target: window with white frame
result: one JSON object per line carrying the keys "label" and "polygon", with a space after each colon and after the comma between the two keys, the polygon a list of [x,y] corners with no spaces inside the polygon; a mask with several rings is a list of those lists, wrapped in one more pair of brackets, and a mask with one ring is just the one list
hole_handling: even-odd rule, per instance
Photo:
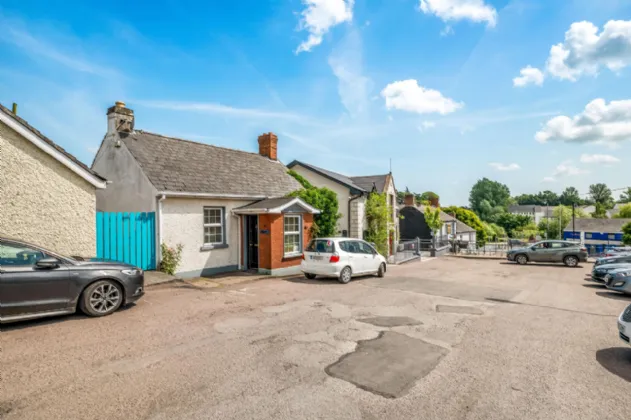
{"label": "window with white frame", "polygon": [[284,254],[287,255],[299,254],[302,250],[301,239],[301,215],[284,215]]}
{"label": "window with white frame", "polygon": [[224,243],[224,225],[223,208],[219,207],[204,207],[204,245],[215,245]]}

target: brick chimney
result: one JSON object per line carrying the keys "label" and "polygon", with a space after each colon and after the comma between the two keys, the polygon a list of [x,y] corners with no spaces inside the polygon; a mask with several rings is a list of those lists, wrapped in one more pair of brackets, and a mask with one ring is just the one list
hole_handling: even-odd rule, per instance
{"label": "brick chimney", "polygon": [[129,132],[133,131],[135,119],[133,110],[126,108],[125,103],[120,101],[117,101],[114,106],[110,107],[107,112],[107,120],[108,124],[107,129],[107,134],[118,132]]}
{"label": "brick chimney", "polygon": [[263,156],[267,157],[272,160],[277,160],[277,149],[278,137],[274,133],[270,132],[261,135],[258,137],[259,149],[259,154]]}
{"label": "brick chimney", "polygon": [[406,194],[404,198],[404,202],[405,206],[415,206],[415,197],[413,194],[409,193],[407,194]]}

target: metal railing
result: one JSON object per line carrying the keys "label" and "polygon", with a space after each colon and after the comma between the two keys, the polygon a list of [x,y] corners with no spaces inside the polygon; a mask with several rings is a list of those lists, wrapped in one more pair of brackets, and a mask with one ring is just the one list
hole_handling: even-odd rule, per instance
{"label": "metal railing", "polygon": [[494,256],[505,256],[507,252],[511,247],[508,242],[494,242],[486,243],[482,246],[480,246],[475,242],[458,243],[456,240],[456,245],[454,248],[454,253],[458,254],[469,255]]}
{"label": "metal railing", "polygon": [[411,240],[402,240],[397,243],[394,254],[394,262],[398,264],[399,263],[407,261],[414,259],[420,259],[421,255],[422,247],[420,239],[419,238]]}

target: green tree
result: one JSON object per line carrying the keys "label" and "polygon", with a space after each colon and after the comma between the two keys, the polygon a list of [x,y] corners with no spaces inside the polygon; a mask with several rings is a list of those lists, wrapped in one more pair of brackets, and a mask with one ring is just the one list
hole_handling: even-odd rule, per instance
{"label": "green tree", "polygon": [[561,194],[559,197],[560,205],[571,206],[574,204],[580,205],[582,202],[578,190],[574,187],[567,187]]}
{"label": "green tree", "polygon": [[557,206],[560,202],[560,199],[558,195],[552,191],[546,190],[547,191],[539,192],[537,195],[537,200],[539,205]]}
{"label": "green tree", "polygon": [[623,232],[622,242],[626,245],[631,245],[631,222],[629,222],[622,227],[622,234]]}
{"label": "green tree", "polygon": [[311,233],[312,237],[328,237],[337,235],[337,223],[341,216],[339,212],[339,206],[336,193],[326,187],[320,188],[315,187],[295,171],[291,170],[287,172],[296,179],[304,188],[293,192],[288,196],[300,198],[310,205],[320,210],[320,214],[315,215]]}
{"label": "green tree", "polygon": [[592,200],[597,204],[601,204],[605,206],[605,210],[612,207],[614,202],[611,189],[608,188],[606,184],[602,183],[597,183],[589,186],[589,194]]}
{"label": "green tree", "polygon": [[429,191],[422,193],[419,198],[420,203],[421,202],[429,202],[432,206],[437,207],[441,207],[439,206],[439,202],[440,198],[439,195],[433,192]]}
{"label": "green tree", "polygon": [[[552,217],[548,219],[543,219],[539,224],[538,228],[542,237],[546,237],[547,232],[547,239],[562,239],[562,233],[572,220],[572,208],[565,206],[559,206],[553,210]],[[589,216],[581,209],[578,208],[575,211],[575,218],[585,218]]]}
{"label": "green tree", "polygon": [[476,183],[472,188],[469,199],[473,211],[479,216],[482,221],[495,222],[501,214],[505,212],[508,204],[511,199],[509,189],[506,185],[484,178]]}
{"label": "green tree", "polygon": [[535,195],[531,194],[523,194],[516,196],[514,199],[518,205],[540,205],[537,201],[537,197]]}
{"label": "green tree", "polygon": [[472,228],[476,231],[476,242],[478,246],[485,246],[487,239],[487,233],[480,218],[472,211],[462,207],[452,206],[450,207],[446,207],[441,210]]}
{"label": "green tree", "polygon": [[532,219],[526,215],[522,215],[507,213],[502,213],[497,219],[497,224],[504,229],[508,237],[512,238],[514,235],[514,231],[519,229],[531,223]]}
{"label": "green tree", "polygon": [[441,211],[440,208],[434,208],[430,206],[425,206],[424,216],[425,220],[433,235],[435,236],[437,232],[442,228],[443,222],[440,216]]}
{"label": "green tree", "polygon": [[367,225],[367,231],[366,240],[374,243],[379,253],[383,255],[388,255],[388,223],[391,218],[390,210],[387,204],[387,195],[384,193],[371,193],[367,198],[365,210]]}
{"label": "green tree", "polygon": [[599,202],[596,202],[595,207],[595,211],[590,215],[594,218],[600,219],[604,219],[607,218],[606,207],[605,205]]}
{"label": "green tree", "polygon": [[612,217],[617,218],[631,218],[631,202],[630,204],[626,204],[621,206],[619,212]]}
{"label": "green tree", "polygon": [[535,240],[537,236],[541,236],[538,226],[532,220],[528,225],[524,226],[517,230],[513,232],[515,238],[517,238],[528,241],[531,240]]}
{"label": "green tree", "polygon": [[627,187],[626,191],[624,191],[620,194],[619,203],[631,203],[631,187]]}

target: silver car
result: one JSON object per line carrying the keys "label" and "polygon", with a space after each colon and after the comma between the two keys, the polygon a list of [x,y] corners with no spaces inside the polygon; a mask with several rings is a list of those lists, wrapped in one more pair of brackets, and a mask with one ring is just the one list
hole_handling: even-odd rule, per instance
{"label": "silver car", "polygon": [[607,264],[595,266],[594,267],[591,274],[591,280],[598,283],[605,284],[605,278],[609,273],[622,268],[627,268],[631,269],[631,263],[618,263],[616,264]]}
{"label": "silver car", "polygon": [[553,240],[539,242],[527,247],[510,250],[507,254],[508,261],[514,261],[522,265],[532,262],[564,263],[567,267],[574,267],[578,266],[579,262],[586,262],[588,256],[587,249],[578,243],[574,242]]}
{"label": "silver car", "polygon": [[620,268],[612,271],[607,274],[605,278],[607,289],[627,294],[631,294],[631,266],[624,268]]}
{"label": "silver car", "polygon": [[623,254],[623,255],[607,257],[602,257],[597,259],[594,265],[595,266],[599,266],[608,264],[631,263],[631,254]]}

